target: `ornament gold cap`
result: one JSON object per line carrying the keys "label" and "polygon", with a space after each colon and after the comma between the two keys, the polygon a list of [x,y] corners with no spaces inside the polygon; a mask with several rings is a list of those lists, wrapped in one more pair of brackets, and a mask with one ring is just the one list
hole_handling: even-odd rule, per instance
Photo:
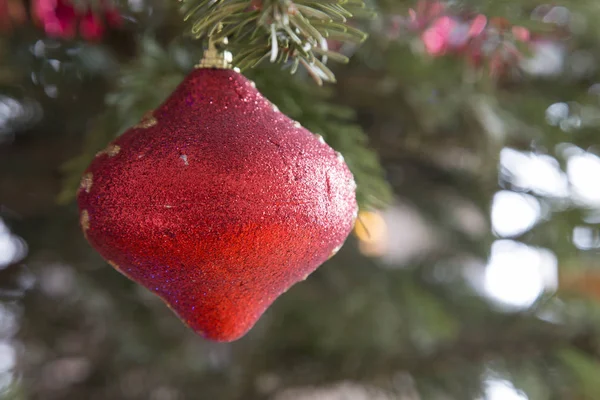
{"label": "ornament gold cap", "polygon": [[[203,57],[199,64],[196,65],[195,68],[205,68],[228,69],[232,69],[232,53],[227,51],[219,51],[216,47],[214,41],[210,37],[208,49],[204,53]],[[227,44],[227,37],[222,40],[222,44]]]}

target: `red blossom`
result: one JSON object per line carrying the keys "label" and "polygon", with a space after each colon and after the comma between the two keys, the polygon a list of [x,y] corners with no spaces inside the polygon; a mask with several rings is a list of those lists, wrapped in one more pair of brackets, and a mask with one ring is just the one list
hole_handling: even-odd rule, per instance
{"label": "red blossom", "polygon": [[85,40],[94,41],[102,39],[105,29],[105,21],[110,26],[119,26],[122,22],[122,18],[116,9],[102,1],[98,9],[93,9],[89,7],[82,9],[74,6],[71,0],[32,0],[32,10],[34,19],[40,24],[48,36],[67,39],[72,39],[79,33]]}
{"label": "red blossom", "polygon": [[77,15],[74,6],[67,0],[34,0],[32,6],[33,15],[36,20],[40,22],[47,34],[52,37],[69,38],[75,37],[77,25]]}
{"label": "red blossom", "polygon": [[105,10],[104,11],[104,17],[108,25],[112,27],[120,27],[123,23],[123,19],[119,10],[112,6],[106,6]]}
{"label": "red blossom", "polygon": [[95,41],[101,39],[103,35],[104,31],[104,25],[99,17],[95,14],[89,11],[81,18],[80,25],[80,33],[83,38],[90,41]]}

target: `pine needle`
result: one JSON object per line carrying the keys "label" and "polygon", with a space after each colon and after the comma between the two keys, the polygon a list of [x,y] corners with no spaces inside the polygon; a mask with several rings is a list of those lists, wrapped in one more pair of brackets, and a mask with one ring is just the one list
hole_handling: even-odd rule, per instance
{"label": "pine needle", "polygon": [[326,64],[329,59],[342,63],[349,62],[347,57],[329,49],[327,40],[335,39],[340,41],[360,43],[366,39],[366,34],[348,24],[348,20],[356,16],[373,16],[366,8],[364,0],[323,0],[319,1],[299,0],[295,1],[287,0],[182,0],[185,21],[190,24],[189,33],[199,39],[208,39],[212,34],[212,39],[217,42],[226,37],[228,41],[227,50],[232,52],[234,56],[233,64],[241,68],[253,67],[267,58],[272,63],[289,64],[294,73],[298,65],[302,65],[319,85],[323,82],[335,82],[335,77]]}

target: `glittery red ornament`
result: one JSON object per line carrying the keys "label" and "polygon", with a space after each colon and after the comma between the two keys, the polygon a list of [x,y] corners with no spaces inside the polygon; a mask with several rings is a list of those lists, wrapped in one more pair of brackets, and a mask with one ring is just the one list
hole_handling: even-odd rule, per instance
{"label": "glittery red ornament", "polygon": [[340,248],[353,226],[357,211],[354,180],[341,155],[330,148],[324,141],[281,113],[255,89],[253,83],[232,69],[195,69],[162,105],[117,139],[95,158],[84,175],[78,195],[82,227],[88,241],[116,269],[161,297],[188,326],[204,337],[218,341],[232,341],[246,334],[274,300],[297,282],[303,280]]}

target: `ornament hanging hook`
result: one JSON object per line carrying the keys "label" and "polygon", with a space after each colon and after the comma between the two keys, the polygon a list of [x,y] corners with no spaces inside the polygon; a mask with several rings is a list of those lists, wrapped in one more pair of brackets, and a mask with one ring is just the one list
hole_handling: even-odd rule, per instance
{"label": "ornament hanging hook", "polygon": [[[208,39],[208,49],[204,53],[203,57],[199,64],[196,65],[196,68],[206,68],[227,69],[231,69],[232,55],[229,51],[221,51],[217,49],[216,42],[213,36],[215,32],[218,33],[222,30],[222,24],[218,24],[210,33]],[[228,43],[226,36],[219,41],[225,45]]]}

